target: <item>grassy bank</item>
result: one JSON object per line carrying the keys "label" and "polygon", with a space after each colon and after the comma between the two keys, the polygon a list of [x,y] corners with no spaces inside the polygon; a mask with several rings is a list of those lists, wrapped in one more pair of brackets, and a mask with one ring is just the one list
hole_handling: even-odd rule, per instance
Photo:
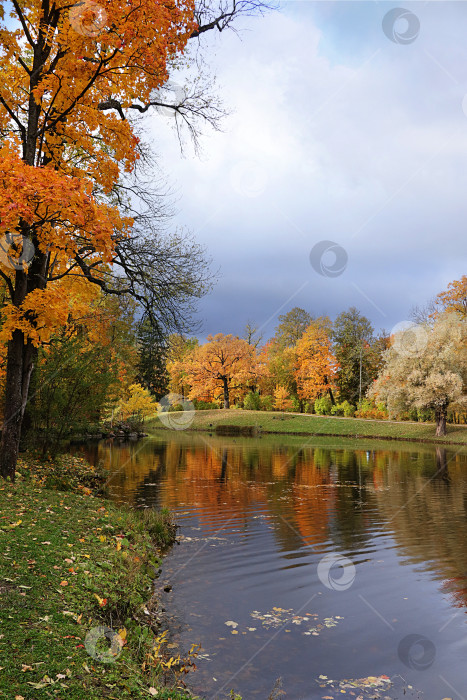
{"label": "grassy bank", "polygon": [[[157,625],[158,605],[153,595],[153,583],[162,548],[173,540],[175,529],[168,512],[134,511],[123,509],[92,495],[97,475],[81,460],[72,456],[43,464],[31,459],[21,461],[15,485],[0,480],[0,678],[0,697],[10,700],[74,699],[170,698],[174,700],[186,697],[184,691],[172,689],[180,685],[183,663],[168,646],[170,640],[160,634]],[[171,689],[162,687],[163,679],[170,681]]]}
{"label": "grassy bank", "polygon": [[[369,420],[286,413],[240,410],[233,409],[227,410],[197,411],[190,429],[194,430],[215,432],[217,426],[232,425],[243,427],[256,426],[264,433],[274,433],[361,438],[368,438],[464,445],[467,445],[467,425],[449,425],[447,436],[440,438],[435,437],[435,426],[431,423],[419,423]],[[149,431],[163,427],[158,418],[153,418],[146,426]]]}

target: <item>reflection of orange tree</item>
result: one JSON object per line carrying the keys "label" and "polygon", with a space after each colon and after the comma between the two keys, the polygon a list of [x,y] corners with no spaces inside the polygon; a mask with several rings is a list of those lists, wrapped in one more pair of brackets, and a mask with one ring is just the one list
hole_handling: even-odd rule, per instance
{"label": "reflection of orange tree", "polygon": [[316,450],[308,449],[298,462],[295,472],[293,495],[293,508],[295,524],[307,545],[318,545],[326,539],[329,528],[329,522],[335,506],[335,489],[325,487],[331,484],[328,464],[323,464],[323,460],[320,456],[316,459]]}
{"label": "reflection of orange tree", "polygon": [[[467,488],[464,482],[467,454],[446,457],[441,448],[437,465],[432,448],[374,451],[312,447],[279,446],[275,444],[212,439],[209,444],[197,437],[178,437],[167,442],[156,441],[117,448],[100,445],[98,457],[116,473],[111,482],[119,499],[132,501],[146,480],[161,476],[162,487],[158,492],[160,503],[169,507],[189,507],[198,517],[203,530],[213,532],[233,517],[236,525],[249,522],[253,515],[263,514],[269,517],[279,548],[285,553],[295,552],[305,543],[316,547],[332,538],[335,545],[350,549],[361,546],[371,530],[371,513],[378,512],[378,521],[386,521],[394,539],[414,563],[426,563],[441,578],[448,581],[447,587],[461,604],[467,604],[465,578],[467,567],[467,547],[465,543],[465,505]],[[443,466],[443,453],[448,465],[436,474],[437,467]],[[360,507],[359,501],[370,502],[371,508]],[[363,489],[356,487],[360,479]]]}
{"label": "reflection of orange tree", "polygon": [[133,502],[135,494],[144,481],[152,473],[156,473],[161,467],[161,454],[154,452],[154,448],[148,445],[126,444],[115,447],[110,443],[100,443],[97,456],[98,461],[103,467],[105,471],[109,470],[109,489],[118,492],[118,501]]}

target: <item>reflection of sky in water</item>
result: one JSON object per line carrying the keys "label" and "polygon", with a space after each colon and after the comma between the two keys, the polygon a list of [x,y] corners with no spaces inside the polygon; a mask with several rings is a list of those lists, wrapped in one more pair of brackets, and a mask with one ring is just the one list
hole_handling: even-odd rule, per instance
{"label": "reflection of sky in water", "polygon": [[[200,640],[207,658],[201,659],[191,681],[196,692],[223,697],[232,686],[248,697],[266,698],[279,675],[289,699],[345,696],[339,689],[328,685],[324,691],[316,682],[321,674],[332,680],[377,676],[402,677],[381,697],[400,698],[408,682],[429,700],[453,695],[444,679],[461,693],[465,683],[464,651],[467,556],[465,505],[467,494],[467,456],[419,446],[376,448],[369,443],[336,443],[323,439],[305,447],[299,439],[269,438],[260,441],[179,435],[168,440],[156,438],[121,447],[103,443],[87,450],[87,455],[110,471],[109,488],[113,498],[138,505],[167,506],[176,511],[183,538],[164,561],[163,578],[172,582],[175,593],[163,593],[165,607],[180,622],[176,637],[185,647]],[[424,634],[436,647],[436,659],[424,672],[408,668],[398,657],[398,643],[409,634]],[[355,568],[355,579],[346,590],[335,590],[322,584],[316,569],[326,554],[346,557]],[[265,615],[278,616],[280,623],[271,625]]]}

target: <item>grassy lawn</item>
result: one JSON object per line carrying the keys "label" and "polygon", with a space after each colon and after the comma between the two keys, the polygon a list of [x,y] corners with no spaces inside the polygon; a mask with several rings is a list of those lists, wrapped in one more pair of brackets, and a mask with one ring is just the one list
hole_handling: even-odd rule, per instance
{"label": "grassy lawn", "polygon": [[[156,604],[151,600],[155,571],[160,562],[160,548],[173,540],[174,530],[169,514],[125,510],[92,495],[96,475],[80,458],[65,457],[54,463],[42,464],[31,459],[21,461],[18,479],[14,485],[0,480],[0,678],[0,697],[10,700],[80,699],[169,698],[176,700],[187,697],[185,692],[173,689],[178,677],[163,666],[175,652],[167,652],[167,644],[154,625],[156,613],[148,616],[145,605],[155,612]],[[108,639],[97,631],[94,638],[89,633],[99,627],[107,627]],[[161,688],[163,674],[170,679],[172,689]],[[153,653],[155,644],[160,647],[159,656]]]}
{"label": "grassy lawn", "polygon": [[[363,437],[417,441],[466,445],[467,441],[467,425],[448,425],[448,434],[443,438],[435,438],[435,426],[431,423],[419,423],[369,420],[349,418],[329,417],[312,415],[231,409],[227,410],[197,411],[190,430],[215,432],[217,425],[256,426],[264,433],[277,433],[307,435],[326,435],[358,438]],[[146,424],[146,429],[153,430],[163,427],[158,418],[154,418]]]}

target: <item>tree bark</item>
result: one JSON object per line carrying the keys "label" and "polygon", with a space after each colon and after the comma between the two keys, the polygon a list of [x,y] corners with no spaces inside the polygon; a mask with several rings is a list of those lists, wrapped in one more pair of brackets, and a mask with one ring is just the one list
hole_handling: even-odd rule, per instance
{"label": "tree bark", "polygon": [[445,436],[447,433],[446,422],[447,424],[447,407],[443,407],[439,409],[436,409],[435,413],[436,427],[436,436]]}
{"label": "tree bark", "polygon": [[[9,478],[14,481],[20,443],[22,424],[27,402],[30,382],[35,360],[37,356],[37,350],[20,330],[15,330],[8,344],[6,372],[4,415],[0,448],[0,475],[5,478]],[[37,252],[27,273],[21,269],[16,272],[15,287],[13,303],[16,307],[20,307],[24,301],[28,293],[36,289],[45,287],[46,271],[48,258],[47,254]],[[37,251],[37,241],[33,238],[34,243]]]}
{"label": "tree bark", "polygon": [[33,367],[33,349],[30,343],[25,344],[23,332],[16,330],[8,345],[6,383],[6,396],[0,453],[0,474],[5,478],[9,478],[14,481],[20,441],[22,424],[28,393],[30,379]]}
{"label": "tree bark", "polygon": [[230,407],[230,401],[228,383],[227,377],[223,377],[223,383],[224,403],[224,409],[229,409]]}

